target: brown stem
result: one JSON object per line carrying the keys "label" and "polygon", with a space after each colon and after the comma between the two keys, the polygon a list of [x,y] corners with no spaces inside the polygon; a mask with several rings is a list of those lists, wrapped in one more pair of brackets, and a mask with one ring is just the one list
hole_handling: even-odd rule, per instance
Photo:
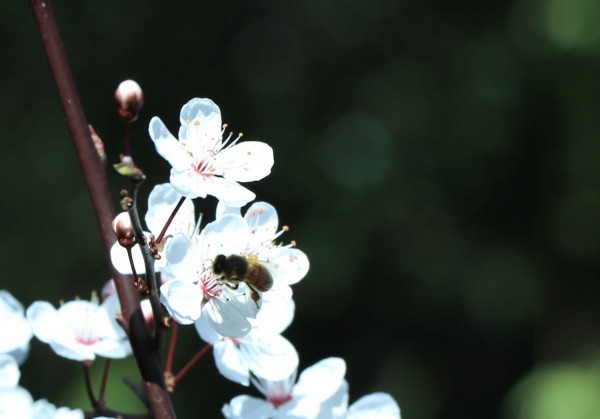
{"label": "brown stem", "polygon": [[[108,258],[115,237],[111,224],[115,215],[114,208],[103,165],[92,140],[89,129],[69,67],[51,5],[51,0],[29,0],[48,60],[68,127],[82,170],[95,212],[96,219],[103,238],[105,252]],[[176,417],[168,393],[165,388],[164,379],[146,322],[142,313],[137,292],[130,281],[113,268],[112,272],[121,304],[123,325],[127,331],[154,417],[159,419]]]}
{"label": "brown stem", "polygon": [[188,361],[182,369],[178,372],[174,378],[174,382],[177,383],[182,379],[196,362],[201,358],[212,348],[212,344],[206,344],[193,358]]}
{"label": "brown stem", "polygon": [[137,194],[141,182],[132,179],[130,183],[130,195],[132,199],[128,210],[132,224],[136,240],[140,248],[143,258],[145,268],[146,282],[148,289],[148,295],[155,321],[154,326],[153,336],[155,340],[155,347],[161,348],[161,342],[164,325],[162,321],[163,317],[162,308],[159,299],[157,284],[156,272],[154,268],[154,259],[151,254],[142,229],[141,222],[137,208]]}
{"label": "brown stem", "polygon": [[184,202],[186,198],[182,196],[176,205],[156,240],[156,242],[160,244],[162,241],[165,235],[167,230],[174,218],[180,208]]}
{"label": "brown stem", "polygon": [[169,349],[166,361],[165,370],[166,373],[172,373],[172,368],[174,356],[178,335],[179,324],[177,322],[173,321],[171,329],[172,332],[170,342]]}
{"label": "brown stem", "polygon": [[110,359],[106,359],[105,361],[105,365],[101,383],[99,395],[98,400],[98,404],[103,407],[104,407],[105,401],[105,395],[108,378],[110,370],[112,364],[112,360]]}
{"label": "brown stem", "polygon": [[86,387],[86,391],[90,402],[94,410],[97,410],[99,404],[94,395],[92,387],[90,370],[91,366],[91,361],[85,361],[81,364],[83,365],[84,379]]}

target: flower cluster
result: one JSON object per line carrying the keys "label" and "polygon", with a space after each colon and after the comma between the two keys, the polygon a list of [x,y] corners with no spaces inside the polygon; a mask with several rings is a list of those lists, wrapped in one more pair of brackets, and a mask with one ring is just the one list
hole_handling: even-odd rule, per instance
{"label": "flower cluster", "polygon": [[[173,137],[159,118],[153,118],[150,124],[150,135],[158,151],[172,166],[170,183],[156,186],[149,196],[146,225],[153,236],[165,234],[164,227],[170,218],[166,243],[157,265],[161,273],[160,300],[177,323],[184,325],[193,324],[201,338],[212,346],[217,369],[226,378],[246,386],[252,383],[262,392],[266,400],[240,395],[222,408],[224,416],[230,418],[304,417],[309,418],[364,418],[368,417],[399,418],[401,413],[396,403],[388,394],[378,393],[367,396],[348,407],[348,385],[344,378],[346,365],[341,358],[329,358],[304,371],[295,385],[299,361],[297,350],[282,334],[293,320],[295,307],[290,286],[303,279],[309,268],[308,257],[293,243],[285,244],[278,240],[288,230],[287,226],[280,227],[279,217],[274,207],[266,202],[253,202],[243,213],[240,207],[254,199],[254,194],[236,183],[261,179],[269,173],[273,162],[272,150],[266,144],[258,142],[238,142],[242,136],[223,138],[226,125],[222,126],[219,108],[209,99],[193,99],[181,109],[179,139]],[[201,228],[201,220],[195,221],[195,211],[192,199],[211,194],[219,199],[215,219]],[[116,267],[130,273],[124,251],[113,249],[113,260]],[[134,262],[137,272],[143,271],[139,253]]]}
{"label": "flower cluster", "polygon": [[32,328],[25,316],[23,305],[6,290],[0,290],[0,325],[2,332],[0,342],[0,417],[4,418],[47,419],[84,419],[83,411],[77,409],[73,410],[65,407],[58,408],[44,399],[35,401],[29,392],[24,388],[18,385],[20,378],[19,364],[24,362],[28,354],[30,341],[32,337]]}
{"label": "flower cluster", "polygon": [[241,206],[256,198],[254,194],[237,182],[258,181],[269,174],[273,163],[273,153],[271,147],[260,141],[247,141],[239,143],[242,133],[235,138],[230,134],[224,138],[226,125],[222,125],[220,109],[212,100],[195,98],[183,106],[180,115],[181,125],[177,140],[168,130],[159,117],[151,119],[149,132],[159,154],[165,158],[172,166],[170,181],[179,193],[189,198],[205,197],[209,194],[230,205]]}
{"label": "flower cluster", "polygon": [[[175,322],[173,338],[179,325],[193,325],[200,338],[211,348],[217,369],[225,378],[245,386],[252,384],[263,394],[264,399],[243,395],[234,398],[221,409],[225,418],[323,418],[400,418],[400,409],[392,397],[384,393],[370,394],[349,405],[348,384],[345,379],[346,365],[342,358],[327,358],[306,369],[298,376],[299,356],[295,347],[283,334],[294,319],[295,305],[291,286],[302,280],[309,271],[309,260],[293,241],[286,243],[280,240],[289,227],[280,225],[278,213],[271,204],[254,200],[255,194],[238,183],[260,180],[270,173],[273,162],[273,152],[267,144],[256,141],[240,141],[242,136],[226,135],[219,108],[212,100],[195,98],[181,109],[178,139],[173,136],[157,116],[150,121],[149,133],[158,153],[171,164],[170,182],[155,186],[149,195],[144,237],[139,237],[142,226],[132,223],[139,218],[123,211],[112,223],[118,239],[110,253],[115,270],[132,275],[139,291],[150,296],[140,306],[148,324],[156,329],[156,316],[166,309],[169,319],[159,326]],[[75,299],[54,307],[50,302],[36,301],[26,309],[6,291],[0,291],[0,326],[3,332],[0,341],[0,417],[83,419],[83,411],[56,407],[44,400],[34,401],[30,394],[18,385],[20,374],[18,365],[26,358],[32,336],[47,344],[57,355],[89,365],[96,357],[123,358],[132,352],[125,330],[119,322],[121,315],[119,299],[113,282],[109,281],[102,291],[102,302],[95,293],[89,301]],[[126,84],[118,97],[124,119],[129,123],[135,119],[143,98],[138,91],[128,92]],[[197,216],[193,199],[209,196],[218,198],[214,219],[208,222]],[[169,388],[179,379],[171,374],[169,358],[165,373]],[[157,272],[159,280],[152,292],[142,276],[155,278]]]}

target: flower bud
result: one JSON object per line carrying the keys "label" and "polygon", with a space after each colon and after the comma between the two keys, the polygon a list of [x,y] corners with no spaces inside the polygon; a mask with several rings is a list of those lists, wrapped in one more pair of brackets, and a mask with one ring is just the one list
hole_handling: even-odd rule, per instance
{"label": "flower bud", "polygon": [[136,120],[140,109],[143,105],[143,92],[138,83],[132,80],[127,80],[122,82],[121,82],[115,92],[115,99],[119,107],[118,114],[121,119],[126,122],[132,122]]}
{"label": "flower bud", "polygon": [[134,232],[130,217],[128,212],[120,212],[115,218],[112,223],[113,229],[117,235],[117,239],[119,243],[122,247],[129,248],[133,247],[135,244],[135,239]]}

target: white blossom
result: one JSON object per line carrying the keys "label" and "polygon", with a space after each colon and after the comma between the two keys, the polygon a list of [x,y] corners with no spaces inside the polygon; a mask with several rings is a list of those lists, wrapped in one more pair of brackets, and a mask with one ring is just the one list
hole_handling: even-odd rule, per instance
{"label": "white blossom", "polygon": [[[305,253],[295,247],[295,242],[285,245],[276,240],[289,229],[286,225],[279,229],[279,220],[277,212],[271,204],[264,202],[254,202],[247,210],[243,217],[249,232],[249,239],[242,253],[249,257],[253,257],[268,268],[273,278],[273,290],[277,293],[280,289],[282,293],[290,292],[285,288],[300,281],[307,273],[309,269],[309,262]],[[217,208],[217,218],[229,214],[240,213],[239,209],[226,206],[220,202]]]}
{"label": "white blossom", "polygon": [[231,380],[240,384],[249,386],[251,374],[272,381],[284,380],[295,372],[299,361],[297,352],[293,345],[284,337],[279,334],[290,324],[293,317],[294,305],[290,297],[287,301],[263,304],[256,318],[251,320],[252,330],[245,336],[238,338],[228,338],[220,335],[212,329],[202,317],[195,322],[196,329],[202,339],[213,346],[213,354],[217,368],[222,375]]}
{"label": "white blossom", "polygon": [[203,315],[211,327],[224,336],[235,338],[246,335],[250,330],[251,326],[248,319],[256,317],[259,308],[250,296],[250,289],[242,282],[237,289],[230,288],[219,277],[212,272],[212,262],[218,254],[240,253],[249,240],[247,227],[241,216],[229,215],[208,224],[199,235],[189,237],[183,234],[178,234],[168,242],[165,252],[166,263],[162,273],[166,281],[160,288],[162,302],[176,321],[182,324],[191,324]]}
{"label": "white blossom", "polygon": [[24,315],[24,308],[20,302],[13,297],[11,293],[5,290],[0,290],[0,354],[11,354],[20,364],[24,361],[29,351],[29,343],[32,336],[32,330],[27,320]]}
{"label": "white blossom", "polygon": [[348,386],[344,378],[346,368],[344,360],[337,358],[327,358],[304,370],[295,385],[295,373],[286,379],[278,381],[271,381],[258,378],[253,378],[252,382],[264,396],[265,400],[245,395],[237,396],[222,408],[222,413],[226,418],[239,419],[296,418],[319,419],[332,419],[345,417],[348,400]]}
{"label": "white blossom", "polygon": [[159,117],[153,117],[150,123],[149,133],[156,146],[157,152],[172,165],[170,181],[179,193],[191,199],[211,195],[233,206],[241,206],[254,199],[255,195],[237,182],[259,181],[270,173],[273,162],[273,152],[270,146],[262,142],[254,141],[239,142],[241,134],[233,140],[231,133],[227,138],[223,138],[225,128],[222,124],[220,109],[211,99],[194,98],[184,105],[180,114],[181,125],[177,140],[169,131]]}
{"label": "white blossom", "polygon": [[400,410],[397,403],[388,393],[375,393],[362,397],[348,408],[348,384],[344,378],[346,370],[346,365],[343,359],[332,357],[321,361],[308,368],[300,375],[298,382],[294,385],[295,373],[286,380],[276,381],[271,381],[253,377],[252,382],[265,397],[265,400],[245,395],[237,396],[222,408],[222,413],[226,418],[235,419],[264,419],[271,418],[280,419],[284,418],[327,419],[343,418],[348,419],[400,419]]}
{"label": "white blossom", "polygon": [[34,302],[27,310],[26,315],[37,338],[43,342],[48,343],[57,355],[76,361],[94,360],[96,355],[108,358],[124,358],[132,352],[125,333],[115,319],[120,308],[117,294],[112,294],[100,306],[97,296],[93,295],[91,301],[75,300],[67,302],[56,309],[48,302],[42,301]]}

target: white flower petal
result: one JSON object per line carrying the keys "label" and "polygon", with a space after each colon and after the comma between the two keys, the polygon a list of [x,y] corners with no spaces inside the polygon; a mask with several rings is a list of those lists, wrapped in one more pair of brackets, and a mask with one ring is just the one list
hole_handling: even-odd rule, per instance
{"label": "white flower petal", "polygon": [[17,387],[20,377],[20,372],[18,364],[14,357],[6,354],[0,354],[0,391],[10,390]]}
{"label": "white flower petal", "polygon": [[[155,186],[149,196],[148,201],[148,210],[145,217],[146,224],[150,231],[157,237],[160,233],[182,196],[170,183],[163,183]],[[189,199],[185,199],[171,223],[166,233],[173,236],[178,233],[182,233],[188,236],[192,233],[195,226],[195,215],[193,202]]]}
{"label": "white flower petal", "polygon": [[22,304],[8,291],[4,290],[0,290],[0,315],[11,315],[24,316],[24,308]]}
{"label": "white flower petal", "polygon": [[165,306],[175,321],[181,324],[191,324],[201,316],[202,293],[199,288],[195,285],[188,282],[175,279],[164,283],[160,288],[160,300]]}
{"label": "white flower petal", "polygon": [[297,351],[294,347],[287,339],[280,335],[272,333],[262,333],[258,331],[253,331],[244,338],[243,342],[239,346],[239,350],[241,355],[248,365],[250,369],[256,376],[269,381],[277,381],[284,380],[292,375],[297,369],[299,360]]}
{"label": "white flower petal", "polygon": [[282,247],[280,248],[275,248],[260,252],[258,256],[260,260],[269,262],[264,262],[272,273],[274,282],[281,282],[288,285],[293,285],[302,279],[308,272],[310,266],[309,261],[305,253],[298,249],[290,247]]}
{"label": "white flower petal", "polygon": [[42,399],[35,401],[32,406],[33,412],[31,419],[46,419],[50,418],[55,419],[83,419],[84,415],[83,411],[79,409],[71,409],[66,407],[62,407],[58,408],[54,405],[44,399]]}
{"label": "white flower petal", "polygon": [[161,279],[165,282],[174,279],[190,282],[196,282],[198,279],[196,271],[202,262],[196,253],[194,243],[186,236],[182,234],[177,234],[176,236],[168,240],[162,260],[164,259],[165,266],[163,266]]}
{"label": "white flower petal", "polygon": [[26,310],[26,316],[32,328],[33,332],[38,339],[45,343],[48,343],[54,334],[58,320],[58,314],[56,309],[49,302],[41,301],[36,301]]}
{"label": "white flower petal", "polygon": [[215,218],[217,219],[227,214],[231,214],[240,216],[241,215],[240,210],[240,206],[234,206],[228,205],[222,201],[218,201],[217,207],[215,211]]}
{"label": "white flower petal", "polygon": [[379,392],[377,393],[373,393],[362,397],[351,405],[348,411],[348,419],[400,419],[401,416],[399,407],[396,401],[389,394]]}
{"label": "white flower petal", "polygon": [[8,291],[0,290],[0,333],[3,337],[0,340],[0,353],[10,353],[20,364],[24,361],[29,351],[29,341],[33,335],[30,324],[25,317],[24,309],[20,302],[13,297]]}
{"label": "white flower petal", "polygon": [[80,344],[72,337],[61,334],[49,342],[51,349],[59,356],[75,361],[91,361],[95,359],[95,354],[93,346]]}
{"label": "white flower petal", "polygon": [[126,338],[126,333],[117,321],[117,316],[120,310],[120,303],[118,298],[118,294],[114,293],[105,298],[105,299],[97,312],[96,331],[101,336],[117,340]]}
{"label": "white flower petal", "polygon": [[214,345],[222,340],[223,337],[219,334],[208,324],[206,319],[203,315],[199,317],[194,324],[197,332],[202,340],[209,344]]}
{"label": "white flower petal", "polygon": [[232,180],[213,175],[201,175],[192,170],[181,171],[171,170],[170,179],[171,185],[181,194],[191,199],[199,197],[205,198],[208,194],[214,196],[218,199],[224,201],[227,205],[240,207],[244,205],[255,198],[255,194],[243,186]]}
{"label": "white flower petal", "polygon": [[277,413],[276,409],[269,403],[261,399],[245,395],[241,395],[236,397],[230,401],[230,403],[223,406],[222,411],[225,418],[232,419],[267,419],[276,417]]}
{"label": "white flower petal", "polygon": [[[116,270],[122,274],[131,275],[132,271],[127,250],[116,241],[111,248],[110,253],[111,261]],[[142,252],[139,246],[137,244],[131,248],[132,256],[137,275],[141,275],[145,274],[145,266]],[[155,263],[155,271],[160,271],[161,263]],[[147,237],[150,234],[145,232]]]}
{"label": "white flower petal", "polygon": [[277,213],[275,209],[272,205],[265,202],[255,202],[249,207],[244,216],[245,219],[252,232],[252,244],[248,247],[253,248],[261,244],[270,244],[277,233],[279,222]]}
{"label": "white flower petal", "polygon": [[93,350],[96,354],[105,358],[116,359],[120,359],[124,358],[128,356],[132,353],[132,350],[128,340],[121,341],[110,339],[102,339],[93,346]]}
{"label": "white flower petal", "polygon": [[214,141],[220,139],[222,126],[220,109],[211,99],[205,98],[194,98],[183,106],[180,113],[180,120],[181,126],[178,135],[180,140],[186,141],[187,143],[200,142],[206,142],[210,146],[221,146]]}
{"label": "white flower petal", "polygon": [[265,143],[256,141],[244,141],[233,146],[223,149],[214,157],[213,162],[216,172],[231,180],[242,182],[257,181],[269,175],[274,162],[272,148]]}
{"label": "white flower petal", "polygon": [[245,386],[249,386],[249,369],[245,359],[241,357],[239,352],[235,345],[235,343],[229,339],[225,339],[215,344],[213,350],[214,357],[217,368],[224,377],[232,381]]}
{"label": "white flower petal", "polygon": [[30,393],[22,387],[17,387],[11,390],[0,391],[0,417],[8,419],[17,418],[31,418],[32,414],[32,407],[33,399]]}
{"label": "white flower petal", "polygon": [[218,199],[230,206],[240,207],[253,200],[256,195],[245,187],[232,180],[226,178],[215,176],[205,178],[205,193],[215,196]]}
{"label": "white flower petal", "polygon": [[[253,328],[257,328],[262,331],[276,333],[282,333],[291,323],[294,317],[295,307],[295,303],[291,298],[291,294],[286,293],[284,298],[277,298],[278,293],[270,291],[263,294],[263,300],[260,311],[258,313],[255,320],[251,321]],[[290,286],[285,288],[291,291]]]}
{"label": "white flower petal", "polygon": [[159,117],[153,117],[150,122],[149,129],[149,133],[151,138],[154,142],[157,152],[170,163],[174,170],[181,171],[189,169],[194,162],[192,158],[184,147],[168,130]]}
{"label": "white flower petal", "polygon": [[275,418],[280,419],[317,419],[320,409],[320,403],[315,399],[308,397],[295,397],[279,407]]}
{"label": "white flower petal", "polygon": [[334,395],[343,384],[346,367],[345,361],[342,358],[332,357],[320,361],[303,371],[300,375],[297,383],[294,387],[293,392],[294,396],[308,396],[324,401]]}
{"label": "white flower petal", "polygon": [[243,218],[238,215],[228,214],[210,223],[205,227],[200,235],[199,241],[203,244],[204,250],[200,256],[202,259],[213,260],[217,255],[222,254],[227,256],[233,254],[242,254],[245,250],[251,234],[249,229]]}
{"label": "white flower petal", "polygon": [[213,298],[202,308],[202,315],[206,317],[207,322],[220,334],[225,337],[238,338],[246,335],[250,331],[251,326],[248,320],[244,314],[244,307],[238,307],[238,304],[231,304],[232,299],[223,301],[219,298]]}
{"label": "white flower petal", "polygon": [[338,390],[328,399],[322,402],[321,404],[319,413],[316,419],[345,419],[347,414],[349,397],[348,392],[348,383],[344,379]]}

